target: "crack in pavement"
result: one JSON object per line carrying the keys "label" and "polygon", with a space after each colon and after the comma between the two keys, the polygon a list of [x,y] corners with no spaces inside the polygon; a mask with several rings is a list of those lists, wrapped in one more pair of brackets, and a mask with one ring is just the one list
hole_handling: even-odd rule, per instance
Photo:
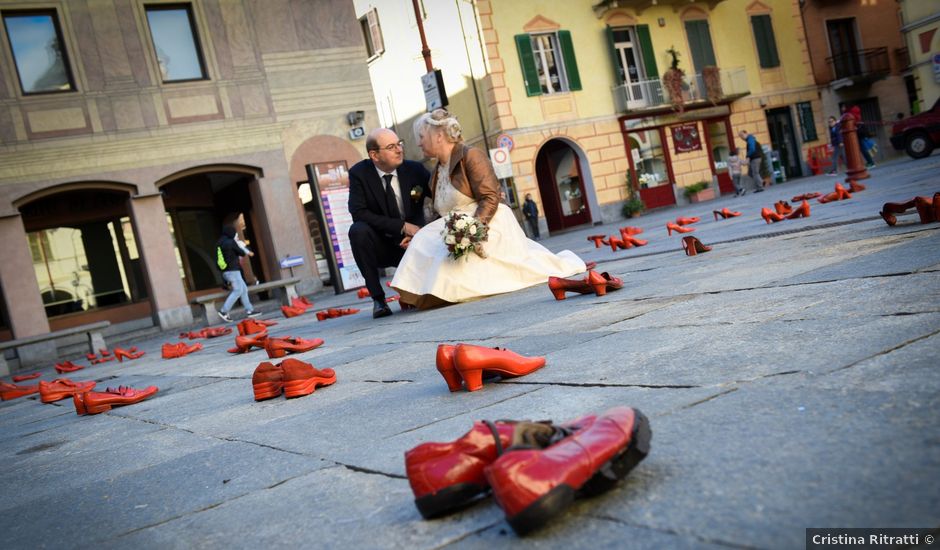
{"label": "crack in pavement", "polygon": [[503,520],[499,520],[495,522],[467,532],[453,539],[436,546],[431,547],[432,550],[436,550],[444,548],[460,542],[467,538],[478,534],[495,527],[501,523],[503,523]]}
{"label": "crack in pavement", "polygon": [[374,383],[381,383],[385,384],[400,383],[414,383],[414,380],[408,379],[394,380],[376,380],[366,379],[361,382]]}
{"label": "crack in pavement", "polygon": [[551,386],[574,387],[583,387],[587,388],[594,387],[607,387],[624,388],[633,387],[655,389],[692,389],[704,387],[696,385],[641,384],[619,383],[585,383],[563,382],[533,382],[513,380],[507,380],[500,382],[513,385],[530,385]]}
{"label": "crack in pavement", "polygon": [[853,362],[826,373],[823,375],[829,375],[855,366],[861,363],[892,352],[917,342],[934,336],[940,334],[940,329],[939,329],[930,333],[908,340],[897,345]]}
{"label": "crack in pavement", "polygon": [[374,475],[378,475],[393,479],[408,479],[407,476],[389,473],[354,465],[344,463],[332,460],[337,464],[351,471],[359,473],[364,473]]}
{"label": "crack in pavement", "polygon": [[631,523],[627,521],[614,517],[602,514],[596,514],[588,513],[587,515],[595,519],[603,520],[637,529],[643,529],[676,536],[683,538],[690,538],[702,543],[735,548],[751,550],[759,548],[754,546],[745,545],[701,536],[694,533],[688,533],[673,529]]}

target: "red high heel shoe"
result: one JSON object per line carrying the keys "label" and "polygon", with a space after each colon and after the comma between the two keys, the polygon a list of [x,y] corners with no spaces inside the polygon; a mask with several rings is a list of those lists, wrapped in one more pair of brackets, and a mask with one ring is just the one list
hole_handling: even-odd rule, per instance
{"label": "red high heel shoe", "polygon": [[804,200],[809,200],[820,197],[822,193],[815,192],[812,192],[792,197],[791,202],[800,202]]}
{"label": "red high heel shoe", "polygon": [[526,375],[544,366],[545,362],[545,357],[526,357],[504,349],[497,349],[467,344],[458,344],[454,352],[454,363],[468,391],[476,391],[482,388],[482,376],[484,370],[490,373],[496,373],[503,376],[516,377]]}
{"label": "red high heel shoe", "polygon": [[908,210],[915,207],[915,200],[913,199],[903,203],[896,203],[890,202],[884,204],[881,212],[879,213],[889,226],[894,226],[897,222],[895,214],[904,214]]}
{"label": "red high heel shoe", "polygon": [[114,360],[114,356],[106,356],[108,357],[95,358],[90,361],[91,364],[97,364],[105,362],[113,361]]}
{"label": "red high heel shoe", "polygon": [[700,221],[700,217],[676,217],[676,224],[682,226],[689,225]]}
{"label": "red high heel shoe", "polygon": [[761,211],[761,216],[769,225],[772,221],[775,223],[781,221],[786,218],[775,212],[765,207]]}
{"label": "red high heel shoe", "polygon": [[587,241],[595,243],[595,248],[600,248],[603,243],[605,245],[610,244],[606,240],[604,235],[592,235],[587,237]]}
{"label": "red high heel shoe", "polygon": [[188,345],[182,341],[176,344],[164,343],[161,350],[163,359],[181,358],[189,354],[202,349],[202,344],[197,342],[196,344]]}
{"label": "red high heel shoe", "polygon": [[463,381],[456,367],[454,360],[455,345],[440,344],[437,349],[436,356],[436,368],[444,379],[450,392],[456,392],[463,388]]}
{"label": "red high heel shoe", "polygon": [[790,214],[785,217],[788,219],[795,219],[803,217],[810,217],[810,206],[807,200],[803,200],[800,206],[793,210]]}
{"label": "red high heel shoe", "polygon": [[735,211],[731,211],[726,207],[719,211],[712,211],[716,221],[720,215],[724,220],[731,217],[736,217],[741,215],[741,212]]}
{"label": "red high heel shoe", "polygon": [[292,307],[304,311],[313,305],[304,297],[295,297],[291,299],[290,307]]}
{"label": "red high heel shoe", "polygon": [[704,245],[700,240],[693,236],[687,236],[682,238],[682,245],[687,256],[693,256],[699,253],[707,252],[712,250],[712,247]]}
{"label": "red high heel shoe", "polygon": [[838,200],[846,200],[852,198],[851,194],[842,186],[842,184],[837,182],[834,187],[834,190],[839,196]]}
{"label": "red high heel shoe", "polygon": [[556,300],[560,301],[566,299],[566,292],[575,292],[581,294],[588,294],[594,292],[593,288],[588,282],[588,278],[578,279],[568,279],[557,277],[549,277],[548,286]]}
{"label": "red high heel shoe", "polygon": [[64,373],[73,372],[84,369],[86,367],[79,365],[74,364],[70,361],[66,361],[60,364],[55,364],[55,370],[59,373]]}
{"label": "red high heel shoe", "polygon": [[627,242],[612,235],[609,239],[610,244],[612,251],[617,251],[619,247],[619,249],[627,249],[632,248],[632,244]]}
{"label": "red high heel shoe", "polygon": [[623,284],[622,279],[611,276],[608,272],[598,273],[595,271],[589,271],[587,279],[587,283],[594,289],[596,296],[604,296],[608,290],[618,290],[622,288]]}
{"label": "red high heel shoe", "polygon": [[268,320],[263,320],[247,318],[241,321],[237,324],[238,334],[242,336],[259,333],[267,331],[267,327],[278,324],[274,321]]}
{"label": "red high heel shoe", "polygon": [[636,247],[644,246],[648,244],[648,240],[644,240],[631,236],[627,236],[621,240],[627,245],[626,248],[630,248],[632,246],[638,246]]}
{"label": "red high heel shoe", "polygon": [[938,221],[935,209],[934,200],[939,194],[935,194],[933,198],[918,196],[914,198],[914,205],[917,211],[922,224],[926,224]]}
{"label": "red high heel shoe", "polygon": [[642,228],[635,226],[628,226],[618,229],[622,237],[632,236],[640,234],[644,232]]}
{"label": "red high heel shoe", "polygon": [[673,230],[679,233],[686,233],[690,232],[695,231],[695,228],[689,227],[684,227],[671,222],[667,222],[666,225],[668,235],[671,236]]}
{"label": "red high heel shoe", "polygon": [[357,292],[357,296],[359,299],[363,299],[372,296],[367,288],[361,287],[363,288],[359,288]]}
{"label": "red high heel shoe", "polygon": [[270,337],[265,340],[264,346],[269,358],[279,358],[291,353],[302,353],[312,350],[324,344],[324,340],[318,338],[310,339],[305,339],[286,336],[288,337]]}
{"label": "red high heel shoe", "polygon": [[503,510],[507,520],[516,533],[523,535],[552,522],[554,518],[565,510],[575,498],[600,494],[610,489],[648,455],[650,449],[651,431],[648,420],[638,409],[618,407],[596,416],[587,416],[562,429],[556,435],[531,445],[506,452],[484,469],[484,474],[492,489],[495,500]]}
{"label": "red high heel shoe", "polygon": [[791,206],[785,201],[779,201],[774,204],[774,208],[777,214],[785,216],[789,215],[793,210]]}
{"label": "red high heel shoe", "polygon": [[135,353],[131,352],[118,347],[115,347],[113,351],[115,356],[119,362],[123,362],[124,358],[131,360],[137,359],[143,356],[146,353],[142,351]]}
{"label": "red high heel shoe", "polygon": [[235,337],[235,342],[236,347],[228,350],[229,353],[239,354],[251,351],[253,347],[264,349],[267,340],[269,336],[267,332]]}

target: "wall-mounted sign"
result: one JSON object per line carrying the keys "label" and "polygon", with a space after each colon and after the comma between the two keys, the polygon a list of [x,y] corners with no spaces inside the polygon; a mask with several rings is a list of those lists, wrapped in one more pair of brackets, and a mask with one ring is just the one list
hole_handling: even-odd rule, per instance
{"label": "wall-mounted sign", "polygon": [[513,177],[512,164],[509,153],[507,148],[500,147],[495,149],[490,149],[489,152],[494,169],[497,178],[501,179]]}
{"label": "wall-mounted sign", "polygon": [[701,136],[698,130],[698,125],[695,123],[690,123],[686,124],[678,125],[670,127],[673,137],[675,153],[684,153],[702,149],[701,140]]}
{"label": "wall-mounted sign", "polygon": [[510,135],[504,133],[497,136],[496,143],[497,147],[501,148],[505,148],[511,151],[514,146],[514,141]]}
{"label": "wall-mounted sign", "polygon": [[436,109],[448,106],[448,100],[444,86],[441,70],[437,69],[422,76],[421,78],[426,102],[427,112],[430,112]]}
{"label": "wall-mounted sign", "polygon": [[365,134],[364,128],[360,126],[361,127],[356,127],[349,130],[349,135],[351,140],[355,140],[363,138]]}
{"label": "wall-mounted sign", "polygon": [[288,256],[280,261],[280,268],[285,269],[304,265],[304,258],[301,256]]}

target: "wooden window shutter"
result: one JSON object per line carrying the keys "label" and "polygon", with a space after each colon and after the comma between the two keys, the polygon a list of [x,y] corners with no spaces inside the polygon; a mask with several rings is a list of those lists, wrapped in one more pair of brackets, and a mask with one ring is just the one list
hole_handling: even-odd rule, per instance
{"label": "wooden window shutter", "polygon": [[654,79],[659,77],[655,54],[652,46],[651,37],[648,25],[637,25],[635,29],[640,48],[647,79]]}
{"label": "wooden window shutter", "polygon": [[536,96],[542,93],[537,69],[535,63],[531,40],[529,34],[520,34],[514,36],[521,65],[527,96]]}
{"label": "wooden window shutter", "polygon": [[372,43],[373,53],[374,55],[378,55],[384,52],[384,43],[376,7],[374,8],[367,13],[367,19]]}
{"label": "wooden window shutter", "polygon": [[757,48],[761,68],[769,68],[778,67],[780,64],[770,15],[756,15],[751,17],[751,22]]}
{"label": "wooden window shutter", "polygon": [[686,30],[692,55],[694,73],[701,73],[703,68],[707,66],[717,66],[711,41],[708,22],[704,20],[685,21]]}
{"label": "wooden window shutter", "polygon": [[558,36],[566,73],[569,91],[581,90],[582,87],[571,37],[570,32],[565,30],[558,30]]}

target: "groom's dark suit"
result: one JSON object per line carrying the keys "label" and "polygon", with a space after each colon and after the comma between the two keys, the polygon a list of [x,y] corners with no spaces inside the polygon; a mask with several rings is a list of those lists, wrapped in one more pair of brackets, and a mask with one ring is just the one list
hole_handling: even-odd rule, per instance
{"label": "groom's dark suit", "polygon": [[[349,192],[348,207],[354,222],[349,230],[350,243],[355,260],[373,299],[384,300],[385,294],[380,282],[379,268],[397,266],[405,251],[398,245],[404,237],[402,231],[405,221],[421,227],[425,224],[423,204],[425,197],[430,197],[429,173],[421,163],[405,160],[396,170],[398,186],[404,209],[403,218],[390,215],[384,184],[372,159],[365,159],[354,165],[349,171]],[[414,188],[419,188],[420,192],[411,193]]]}

